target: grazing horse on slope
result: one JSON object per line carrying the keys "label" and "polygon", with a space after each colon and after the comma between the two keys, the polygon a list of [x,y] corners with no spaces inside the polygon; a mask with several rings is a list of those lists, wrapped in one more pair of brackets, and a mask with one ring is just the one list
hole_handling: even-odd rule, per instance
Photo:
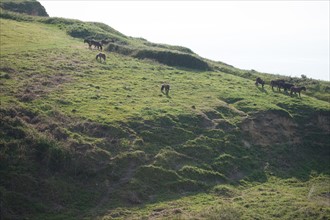
{"label": "grazing horse on slope", "polygon": [[281,83],[279,86],[279,91],[282,87],[284,90],[285,91],[290,90],[292,86],[293,87],[295,85],[288,83]]}
{"label": "grazing horse on slope", "polygon": [[86,39],[85,38],[84,43],[88,43],[90,49],[93,44],[94,48],[100,49],[102,52],[103,47],[102,49],[102,43],[99,42],[92,39]]}
{"label": "grazing horse on slope", "polygon": [[277,87],[279,91],[280,89],[280,85],[285,83],[285,81],[281,79],[277,80],[272,80],[270,84],[272,87],[272,90],[275,90],[273,88],[276,87]]}
{"label": "grazing horse on slope", "polygon": [[104,62],[106,61],[106,55],[104,53],[100,53],[96,55],[96,60],[100,59],[100,61],[101,63],[103,58]]}
{"label": "grazing horse on slope", "polygon": [[265,81],[263,80],[259,77],[256,79],[255,85],[256,84],[257,87],[260,83],[262,86],[263,89],[264,87]]}
{"label": "grazing horse on slope", "polygon": [[99,42],[94,40],[91,40],[91,44],[95,47],[94,48],[100,49],[102,52],[103,47],[102,49],[102,43]]}
{"label": "grazing horse on slope", "polygon": [[86,39],[85,38],[84,43],[88,43],[89,47],[90,48],[91,48],[91,44],[92,46],[91,41],[92,40]]}
{"label": "grazing horse on slope", "polygon": [[168,95],[170,89],[170,85],[168,84],[162,84],[161,89],[161,91],[163,94],[165,89],[165,94]]}
{"label": "grazing horse on slope", "polygon": [[303,87],[298,87],[294,86],[290,88],[291,93],[289,94],[292,95],[292,93],[296,93],[294,94],[298,93],[299,95],[299,97],[301,97],[300,93],[302,90],[306,91],[306,87],[302,86]]}

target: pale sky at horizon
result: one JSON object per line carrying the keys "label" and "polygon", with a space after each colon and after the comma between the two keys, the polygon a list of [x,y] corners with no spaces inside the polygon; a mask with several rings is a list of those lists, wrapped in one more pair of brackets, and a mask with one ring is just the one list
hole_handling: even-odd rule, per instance
{"label": "pale sky at horizon", "polygon": [[183,46],[190,48],[196,53],[203,57],[217,61],[221,61],[242,69],[254,69],[262,72],[299,77],[303,74],[310,78],[330,81],[329,70],[329,1],[137,1],[75,1],[39,0],[51,17],[60,17],[105,23],[120,32],[128,36],[144,38],[151,42]]}

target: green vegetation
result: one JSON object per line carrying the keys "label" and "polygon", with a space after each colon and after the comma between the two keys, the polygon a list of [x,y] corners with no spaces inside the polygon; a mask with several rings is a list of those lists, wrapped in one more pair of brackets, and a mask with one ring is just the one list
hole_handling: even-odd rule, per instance
{"label": "green vegetation", "polygon": [[29,15],[40,16],[44,16],[48,17],[48,15],[45,9],[38,1],[34,0],[1,0],[0,4],[0,8],[11,11],[20,13],[24,13]]}
{"label": "green vegetation", "polygon": [[[330,173],[328,137],[329,133],[329,83],[305,78],[294,79],[296,83],[307,87],[301,98],[273,90],[267,84],[264,89],[255,86],[254,81],[257,76],[269,80],[285,77],[237,69],[226,64],[207,60],[196,55],[189,48],[151,43],[143,39],[128,37],[104,24],[59,18],[37,17],[1,10],[0,17],[1,37],[0,64],[0,198],[1,218],[10,219],[177,219],[330,219],[329,189]],[[106,64],[94,60],[98,51],[83,43],[83,38],[111,39],[104,52],[107,56]],[[160,86],[164,81],[171,84],[169,95],[161,93]]]}

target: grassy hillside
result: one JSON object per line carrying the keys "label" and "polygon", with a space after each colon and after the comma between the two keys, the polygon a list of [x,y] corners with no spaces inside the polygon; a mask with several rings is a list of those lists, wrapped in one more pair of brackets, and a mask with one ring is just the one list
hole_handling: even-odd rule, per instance
{"label": "grassy hillside", "polygon": [[[0,64],[0,176],[0,197],[1,217],[7,219],[246,219],[330,219],[329,183],[330,166],[328,162],[330,151],[328,142],[330,109],[325,88],[330,88],[329,82],[316,81],[308,79],[297,79],[299,84],[315,82],[319,89],[299,97],[272,90],[267,84],[264,89],[254,85],[255,76],[261,76],[269,81],[274,75],[236,69],[226,64],[203,59],[187,48],[176,46],[154,44],[142,39],[128,37],[103,24],[83,22],[67,19],[34,17],[1,10],[0,16],[1,37]],[[83,39],[90,36],[100,39],[108,38],[112,41],[105,49],[107,60],[104,64],[95,60],[97,50],[88,48]],[[169,95],[162,94],[159,87],[165,81],[172,85]]]}

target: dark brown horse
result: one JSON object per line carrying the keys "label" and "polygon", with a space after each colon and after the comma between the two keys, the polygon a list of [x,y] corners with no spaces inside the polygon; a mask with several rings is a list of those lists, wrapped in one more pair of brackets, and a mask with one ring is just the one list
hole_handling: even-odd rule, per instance
{"label": "dark brown horse", "polygon": [[87,43],[89,46],[90,49],[92,45],[91,43],[91,40],[88,39],[84,39],[84,43]]}
{"label": "dark brown horse", "polygon": [[255,85],[258,86],[260,83],[262,86],[263,89],[264,87],[265,81],[263,80],[259,77],[257,78],[256,79]]}
{"label": "dark brown horse", "polygon": [[290,88],[290,92],[291,90],[290,95],[294,94],[293,93],[297,94],[298,92],[300,98],[302,96],[300,94],[302,90],[306,91],[306,87],[302,86],[303,87],[298,87],[294,86]]}
{"label": "dark brown horse", "polygon": [[278,89],[279,87],[279,91],[282,87],[284,90],[285,91],[290,90],[292,86],[293,88],[294,85],[290,83],[280,83]]}
{"label": "dark brown horse", "polygon": [[101,63],[103,58],[104,62],[106,61],[106,55],[104,53],[100,53],[96,55],[96,60],[98,60],[99,59],[100,61]]}
{"label": "dark brown horse", "polygon": [[170,89],[170,85],[168,84],[164,84],[166,83],[162,84],[161,89],[161,91],[163,94],[165,89],[165,94],[168,95]]}
{"label": "dark brown horse", "polygon": [[94,48],[100,49],[102,52],[103,47],[102,49],[102,43],[99,42],[94,40],[91,40],[91,44],[95,47]]}
{"label": "dark brown horse", "polygon": [[84,43],[88,43],[90,49],[93,44],[94,48],[100,49],[102,52],[103,47],[102,49],[102,43],[99,42],[92,39],[86,39],[85,38]]}
{"label": "dark brown horse", "polygon": [[281,87],[280,86],[285,83],[285,81],[281,79],[277,79],[279,80],[272,80],[270,84],[272,87],[272,90],[275,90],[273,88],[276,87],[277,87],[279,91]]}

